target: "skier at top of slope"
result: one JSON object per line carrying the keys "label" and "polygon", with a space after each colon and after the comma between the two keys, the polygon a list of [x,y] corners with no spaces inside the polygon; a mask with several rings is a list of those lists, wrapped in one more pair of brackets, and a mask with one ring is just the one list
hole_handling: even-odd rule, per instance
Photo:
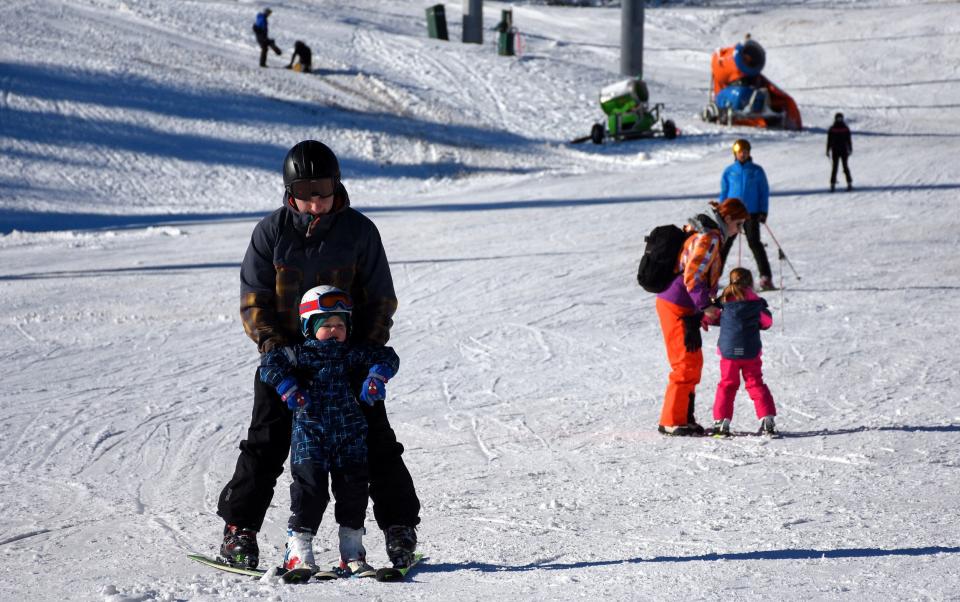
{"label": "skier at top of slope", "polygon": [[268,19],[272,12],[271,8],[266,8],[257,14],[252,28],[255,34],[257,42],[261,50],[259,63],[260,67],[267,67],[266,59],[268,49],[272,49],[278,57],[282,52],[273,39],[269,38],[268,28],[269,30]]}

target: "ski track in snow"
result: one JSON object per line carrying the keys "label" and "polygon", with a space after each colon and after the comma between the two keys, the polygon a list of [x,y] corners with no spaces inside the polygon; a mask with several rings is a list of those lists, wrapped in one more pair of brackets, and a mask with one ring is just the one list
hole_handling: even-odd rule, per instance
{"label": "ski track in snow", "polygon": [[[506,4],[486,2],[484,45],[460,44],[460,6],[447,5],[451,42],[426,39],[423,3],[374,0],[274,3],[270,30],[285,53],[260,70],[250,25],[258,7],[249,3],[142,0],[30,0],[2,4],[5,35],[0,44],[0,285],[4,387],[0,397],[0,554],[5,568],[0,600],[152,600],[477,599],[830,600],[955,599],[960,582],[957,374],[951,321],[960,289],[958,171],[950,159],[960,148],[960,35],[952,3],[778,1],[667,4],[646,9],[645,76],[652,94],[683,132],[676,141],[569,145],[602,116],[596,101],[600,87],[619,78],[619,9],[513,5],[525,45],[522,57],[497,57],[492,29]],[[293,588],[217,573],[185,559],[187,552],[214,554],[222,526],[215,509],[248,423],[257,355],[236,314],[237,271],[255,221],[280,202],[278,166],[292,142],[308,137],[329,141],[339,154],[353,204],[375,221],[384,239],[400,301],[391,340],[403,363],[389,390],[389,413],[423,504],[420,549],[428,556],[406,585],[352,579]],[[769,224],[803,280],[797,280],[763,233],[781,292],[767,294],[776,322],[764,336],[764,373],[776,399],[783,438],[668,439],[655,432],[667,368],[652,299],[633,280],[644,234],[660,223],[679,223],[713,197],[733,139],[749,136],[773,189]],[[806,131],[727,130],[699,121],[713,49],[738,42],[747,30],[767,49],[766,75],[798,100]],[[854,193],[826,193],[825,127],[840,109],[854,130]],[[264,565],[283,557],[290,478],[284,471],[259,537]],[[704,334],[705,366],[696,405],[699,421],[708,423],[718,373],[714,329]],[[315,75],[283,70],[295,38],[315,48]],[[322,562],[335,558],[336,526],[329,508],[315,543]],[[733,430],[755,432],[753,403],[740,391]],[[387,562],[371,510],[366,545],[372,564]],[[732,250],[730,263],[756,268],[745,244]]]}

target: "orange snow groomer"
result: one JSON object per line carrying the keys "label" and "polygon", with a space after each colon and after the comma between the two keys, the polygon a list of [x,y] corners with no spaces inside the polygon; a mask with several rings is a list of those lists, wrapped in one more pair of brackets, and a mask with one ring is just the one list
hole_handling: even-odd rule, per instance
{"label": "orange snow groomer", "polygon": [[765,61],[765,52],[759,43],[749,39],[743,43],[716,50],[711,59],[712,84],[710,105],[704,109],[702,116],[705,121],[715,121],[733,125],[745,125],[759,127],[798,130],[803,127],[799,110],[794,100],[786,93],[761,74]]}

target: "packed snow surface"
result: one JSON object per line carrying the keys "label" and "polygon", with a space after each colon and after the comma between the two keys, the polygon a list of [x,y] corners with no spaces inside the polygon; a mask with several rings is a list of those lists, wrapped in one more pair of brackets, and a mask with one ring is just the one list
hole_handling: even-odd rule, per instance
{"label": "packed snow surface", "polygon": [[[497,57],[493,27],[508,4],[485,2],[485,44],[461,44],[461,2],[446,4],[451,42],[428,39],[424,10],[433,0],[273,1],[270,33],[285,52],[261,70],[250,24],[261,5],[247,0],[6,0],[0,11],[0,284],[3,374],[0,395],[0,599],[132,601],[270,599],[944,600],[960,598],[960,420],[957,345],[960,284],[960,12],[955,2],[868,1],[666,2],[646,9],[644,75],[653,97],[683,132],[677,140],[572,145],[600,116],[597,91],[619,78],[619,9],[514,4],[523,49],[519,57]],[[294,587],[220,573],[187,560],[190,551],[214,555],[221,533],[216,498],[230,475],[250,416],[256,348],[242,331],[238,313],[238,268],[255,222],[281,203],[280,163],[288,147],[307,137],[322,140],[337,151],[352,200],[381,230],[400,301],[391,341],[403,362],[388,388],[388,408],[423,504],[420,549],[428,556],[406,584],[345,580]],[[633,280],[645,233],[660,223],[682,223],[716,196],[733,139],[748,136],[772,186],[769,228],[799,276],[781,259],[769,231],[762,234],[783,292],[767,293],[776,324],[764,337],[764,369],[785,438],[667,438],[656,432],[668,367],[651,297]],[[739,42],[748,31],[767,51],[766,75],[796,99],[806,127],[801,133],[728,128],[700,122],[713,49]],[[854,191],[829,194],[824,132],[838,110],[852,127]],[[280,561],[285,537],[289,477],[283,474],[260,538],[264,565]],[[705,334],[705,371],[698,391],[697,418],[708,424],[719,370],[713,330]],[[297,38],[314,48],[312,76],[282,69]],[[336,558],[335,527],[329,509],[316,542],[320,560]],[[752,404],[741,390],[733,430],[756,429]],[[371,515],[366,543],[373,565],[387,560]],[[727,263],[756,268],[746,244]]]}

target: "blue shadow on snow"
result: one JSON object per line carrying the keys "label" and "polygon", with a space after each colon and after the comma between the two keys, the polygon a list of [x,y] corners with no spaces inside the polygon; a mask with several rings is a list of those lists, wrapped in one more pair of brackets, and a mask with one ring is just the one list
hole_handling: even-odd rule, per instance
{"label": "blue shadow on snow", "polygon": [[[0,75],[5,93],[55,103],[65,101],[81,103],[75,114],[66,115],[48,110],[36,111],[7,107],[0,114],[0,137],[31,143],[95,149],[99,147],[206,164],[220,164],[278,172],[288,146],[264,142],[231,140],[219,137],[172,131],[162,125],[150,125],[150,120],[118,121],[101,117],[101,107],[149,113],[171,118],[269,126],[280,124],[309,131],[320,126],[340,131],[383,131],[428,142],[458,146],[524,148],[544,142],[506,131],[460,124],[445,125],[385,112],[361,112],[338,106],[326,106],[308,99],[290,100],[226,90],[201,89],[158,82],[135,73],[110,73],[37,64],[0,62]],[[393,164],[344,156],[341,168],[353,178],[374,177],[432,177],[484,171],[525,173],[523,169],[483,169],[455,163]],[[44,159],[24,152],[11,150],[7,153],[27,161]],[[92,152],[88,164],[107,161]],[[262,76],[251,68],[250,77]]]}
{"label": "blue shadow on snow", "polygon": [[576,570],[630,564],[703,562],[714,561],[735,561],[848,559],[899,556],[930,556],[940,554],[960,554],[960,547],[929,546],[928,547],[887,549],[879,548],[860,548],[821,550],[811,549],[788,549],[732,553],[715,553],[687,556],[660,556],[648,558],[637,557],[633,559],[589,561],[562,563],[551,562],[520,565],[505,565],[477,562],[426,564],[417,567],[417,572],[451,572],[460,570],[487,572],[520,572],[546,570]]}
{"label": "blue shadow on snow", "polygon": [[824,429],[812,431],[800,431],[782,432],[781,435],[785,438],[793,438],[814,437],[853,434],[867,432],[880,432],[897,431],[911,433],[945,433],[960,432],[960,425],[954,424],[948,425],[933,425],[927,426],[923,425],[915,426],[907,425],[885,426],[864,426],[836,429]]}
{"label": "blue shadow on snow", "polygon": [[[0,209],[0,234],[7,234],[14,230],[27,231],[80,230],[90,229],[142,227],[192,222],[203,222],[256,219],[268,213],[249,212],[205,214],[119,215],[59,213],[42,213]],[[545,208],[580,207],[670,201],[711,200],[715,195],[700,193],[576,199],[530,199],[496,202],[440,203],[413,205],[395,205],[371,207],[353,206],[364,214],[407,212],[469,212]],[[906,192],[932,190],[960,190],[960,183],[935,184],[872,186],[859,187],[852,192],[832,193],[836,195],[853,195],[866,192]],[[825,189],[813,189],[788,189],[770,193],[774,197],[830,195]],[[0,182],[0,191],[5,186]]]}
{"label": "blue shadow on snow", "polygon": [[[176,271],[230,269],[239,271],[241,264],[237,262],[209,262],[205,263],[181,264],[171,264],[151,266],[136,266],[112,268],[69,270],[54,270],[46,272],[34,272],[19,274],[0,274],[0,281],[14,281],[37,280],[67,278],[80,278],[95,277],[104,275],[135,274],[141,275],[150,274],[159,274]],[[548,256],[552,257],[590,254],[586,252],[545,252],[513,255],[485,256],[431,259],[397,260],[391,262],[392,266],[405,265],[454,263],[484,261],[501,261],[507,259],[524,258],[534,256]]]}
{"label": "blue shadow on snow", "polygon": [[[309,128],[321,125],[339,130],[387,130],[433,142],[482,141],[491,146],[517,147],[541,142],[509,132],[465,125],[434,123],[392,113],[356,111],[342,106],[327,106],[308,99],[309,88],[304,88],[304,100],[292,100],[211,88],[198,89],[159,82],[135,73],[113,73],[40,64],[25,64],[0,61],[0,77],[4,82],[4,90],[11,94],[50,101],[70,101],[113,108],[142,111],[170,117],[247,124],[280,125]],[[20,119],[31,116],[46,116],[50,113],[13,111],[8,108],[4,112]],[[257,68],[250,68],[251,79],[263,77]],[[330,74],[350,75],[350,71],[329,71]],[[129,124],[115,124],[121,129]],[[290,77],[303,77],[291,72]],[[17,121],[5,118],[3,122]]]}

